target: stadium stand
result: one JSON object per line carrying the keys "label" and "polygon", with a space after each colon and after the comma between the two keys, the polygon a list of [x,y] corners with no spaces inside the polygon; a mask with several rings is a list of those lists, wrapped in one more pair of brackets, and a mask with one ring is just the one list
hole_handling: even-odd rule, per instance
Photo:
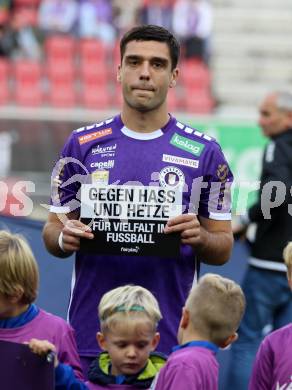
{"label": "stadium stand", "polygon": [[[115,93],[116,87],[116,63],[113,52],[108,53],[100,41],[86,40],[79,41],[74,40],[60,39],[56,37],[49,37],[45,44],[45,54],[43,62],[30,61],[24,60],[15,62],[3,61],[0,67],[0,77],[1,87],[0,104],[14,103],[30,106],[38,106],[45,104],[55,107],[72,107],[76,105],[82,107],[94,109],[103,109],[121,106],[121,95]],[[196,112],[201,112],[201,105],[197,104],[192,109],[191,105],[193,100],[184,98],[191,92],[192,95],[208,95],[209,102],[213,100],[210,91],[210,76],[208,68],[202,62],[191,60],[182,63],[181,82],[180,80],[178,90],[171,91],[169,98],[170,110],[184,110]],[[10,94],[6,73],[11,64],[15,70],[12,75],[12,82],[16,88],[14,101],[9,100]],[[204,107],[202,113],[211,112],[206,109],[212,110],[212,103]],[[95,55],[101,47],[101,55]],[[184,104],[188,101],[187,106]]]}
{"label": "stadium stand", "polygon": [[[201,113],[200,109],[197,105],[192,108],[190,102],[188,108],[184,105],[185,99],[180,99],[189,92],[183,88],[190,83],[205,85],[203,95],[209,94],[209,100],[213,100],[213,104],[209,105],[211,112],[215,108],[235,106],[249,108],[254,107],[267,90],[287,88],[292,85],[290,62],[292,55],[292,48],[288,39],[292,32],[291,5],[290,0],[260,0],[256,2],[248,0],[243,3],[239,0],[214,0],[212,4],[214,17],[214,26],[212,35],[209,43],[211,55],[209,66],[204,69],[193,62],[194,67],[183,66],[181,85],[176,92],[178,102],[173,105],[173,96],[171,105],[182,111],[186,110],[194,113]],[[83,83],[88,86],[88,78],[101,76],[101,71],[88,70],[87,62],[92,63],[106,63],[108,71],[106,75],[108,84],[114,83],[116,65],[119,61],[118,39],[111,52],[101,40],[78,38],[72,35],[61,34],[57,36],[46,36],[44,47],[44,63],[68,59],[68,66],[74,66],[76,70],[77,93],[83,94]],[[37,10],[41,0],[15,0],[13,12],[21,12],[26,22],[22,25],[37,28]],[[15,104],[13,89],[15,85],[12,71],[10,83],[1,82],[0,105]],[[46,94],[48,89],[48,80],[42,83],[43,93]],[[0,22],[6,24],[8,10],[4,11],[5,16]],[[80,99],[75,101],[82,109],[84,100]],[[199,95],[204,88],[191,92]],[[117,21],[117,35],[121,32]],[[49,104],[49,100],[45,100],[45,104]],[[111,95],[108,100],[111,105]],[[111,92],[113,87],[108,85]],[[80,66],[84,68],[79,72]]]}
{"label": "stadium stand", "polygon": [[292,48],[290,41],[292,30],[292,4],[290,0],[247,0],[243,2],[239,0],[213,0],[214,14],[214,28],[212,40],[212,62],[211,60],[213,90],[223,109],[229,110],[234,108],[233,112],[251,109],[255,107],[266,93],[271,90],[292,88],[291,68]]}
{"label": "stadium stand", "polygon": [[[16,59],[12,56],[8,61],[4,60],[0,66],[0,105],[17,105],[31,107],[73,108],[100,110],[118,108],[121,104],[121,95],[116,84],[116,71],[120,60],[119,45],[119,38],[114,45],[109,46],[100,39],[92,38],[81,38],[76,35],[63,33],[44,33],[39,25],[40,42],[42,42],[43,55],[38,61],[34,61],[28,56]],[[210,69],[199,58],[182,61],[181,79],[177,88],[169,94],[169,107],[171,111],[185,111],[197,113],[204,113],[211,112],[213,107],[212,101]],[[12,22],[15,12],[25,16],[25,22],[21,27],[36,30],[41,20],[37,19],[40,0],[15,0],[15,11],[11,12]],[[199,104],[193,95],[199,96],[202,92],[204,102]],[[13,69],[10,76],[7,72],[9,68]],[[189,93],[193,94],[188,98]]]}

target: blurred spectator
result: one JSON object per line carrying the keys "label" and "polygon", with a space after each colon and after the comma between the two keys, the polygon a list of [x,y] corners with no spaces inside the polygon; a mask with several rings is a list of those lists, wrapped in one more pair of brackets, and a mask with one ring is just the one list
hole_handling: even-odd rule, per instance
{"label": "blurred spectator", "polygon": [[81,38],[97,38],[102,40],[106,45],[113,46],[115,41],[116,36],[116,32],[113,23],[113,13],[112,2],[109,0],[83,0],[80,5],[79,28],[79,33]]}
{"label": "blurred spectator", "polygon": [[2,11],[6,11],[10,10],[10,9],[12,5],[12,0],[0,0],[0,13],[1,15]]}
{"label": "blurred spectator", "polygon": [[22,8],[14,12],[11,17],[7,19],[6,23],[0,24],[0,55],[15,58],[40,59],[42,52],[37,29],[31,18],[31,14],[29,10]]}
{"label": "blurred spectator", "polygon": [[114,23],[118,31],[118,35],[122,35],[129,29],[138,24],[138,17],[139,11],[144,0],[114,0],[112,1],[114,16]]}
{"label": "blurred spectator", "polygon": [[185,57],[188,58],[197,57],[201,58],[206,62],[208,62],[210,55],[210,38],[212,27],[212,10],[211,6],[207,0],[177,0],[174,6],[173,13],[173,28],[174,32],[182,42]]}
{"label": "blurred spectator", "polygon": [[11,24],[14,36],[15,36],[16,46],[12,54],[13,58],[24,58],[33,59],[37,60],[41,58],[42,52],[38,27],[36,25],[36,21],[31,20],[31,15],[29,10],[23,8],[15,11],[12,17]]}
{"label": "blurred spectator", "polygon": [[172,22],[173,0],[146,0],[141,10],[140,17],[140,22],[143,24],[152,24],[162,26],[170,30],[172,29]]}
{"label": "blurred spectator", "polygon": [[10,33],[9,20],[9,14],[8,10],[4,8],[0,8],[0,56],[9,56],[11,52],[13,45],[13,41]]}
{"label": "blurred spectator", "polygon": [[78,13],[78,4],[76,0],[44,0],[40,3],[39,14],[39,26],[42,31],[47,34],[60,33],[75,33]]}
{"label": "blurred spectator", "polygon": [[10,38],[10,33],[9,35],[8,27],[6,24],[0,23],[0,57],[9,57],[11,52],[11,44],[13,43]]}

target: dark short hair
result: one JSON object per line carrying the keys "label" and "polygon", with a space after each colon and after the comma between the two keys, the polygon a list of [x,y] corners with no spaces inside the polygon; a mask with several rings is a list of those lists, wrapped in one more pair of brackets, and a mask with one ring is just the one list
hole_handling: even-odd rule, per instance
{"label": "dark short hair", "polygon": [[180,45],[174,35],[166,29],[160,26],[154,25],[142,25],[133,28],[124,34],[120,42],[120,46],[121,62],[122,60],[126,49],[126,45],[131,41],[152,41],[165,42],[169,49],[171,60],[171,68],[174,69],[177,65],[179,59],[180,51]]}

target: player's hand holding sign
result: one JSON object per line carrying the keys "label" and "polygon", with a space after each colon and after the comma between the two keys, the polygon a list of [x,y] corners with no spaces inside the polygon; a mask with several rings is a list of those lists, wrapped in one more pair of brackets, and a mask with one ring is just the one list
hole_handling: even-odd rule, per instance
{"label": "player's hand holding sign", "polygon": [[167,223],[164,232],[167,234],[175,232],[181,232],[181,242],[184,244],[188,244],[194,246],[201,243],[201,228],[199,220],[195,214],[182,214],[182,215],[170,219]]}
{"label": "player's hand holding sign", "polygon": [[80,238],[94,239],[94,236],[92,232],[91,234],[91,230],[89,226],[85,224],[78,220],[67,220],[61,233],[59,239],[59,244],[64,252],[69,252],[78,251],[80,248]]}
{"label": "player's hand holding sign", "polygon": [[168,234],[176,232],[181,234],[181,243],[189,245],[196,249],[196,252],[201,260],[208,264],[219,265],[224,264],[230,254],[233,238],[229,221],[208,219],[201,216],[199,220],[195,214],[183,214],[176,217],[169,219],[164,230],[165,233]]}

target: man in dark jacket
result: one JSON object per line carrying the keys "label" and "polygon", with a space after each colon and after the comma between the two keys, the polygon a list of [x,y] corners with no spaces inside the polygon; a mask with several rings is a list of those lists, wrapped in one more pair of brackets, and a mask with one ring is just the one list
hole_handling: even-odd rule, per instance
{"label": "man in dark jacket", "polygon": [[248,261],[249,265],[243,283],[243,288],[247,302],[246,311],[239,330],[239,339],[233,346],[228,389],[247,390],[253,362],[259,345],[265,335],[272,330],[280,327],[292,321],[292,294],[287,284],[286,277],[286,268],[283,258],[283,250],[287,243],[292,240],[292,94],[285,92],[275,92],[268,95],[263,101],[260,107],[260,113],[259,124],[265,136],[269,137],[269,142],[266,147],[264,153],[258,200],[240,220],[241,224],[233,229],[235,234],[243,233],[251,222],[256,224],[255,240],[251,243],[251,254]]}

